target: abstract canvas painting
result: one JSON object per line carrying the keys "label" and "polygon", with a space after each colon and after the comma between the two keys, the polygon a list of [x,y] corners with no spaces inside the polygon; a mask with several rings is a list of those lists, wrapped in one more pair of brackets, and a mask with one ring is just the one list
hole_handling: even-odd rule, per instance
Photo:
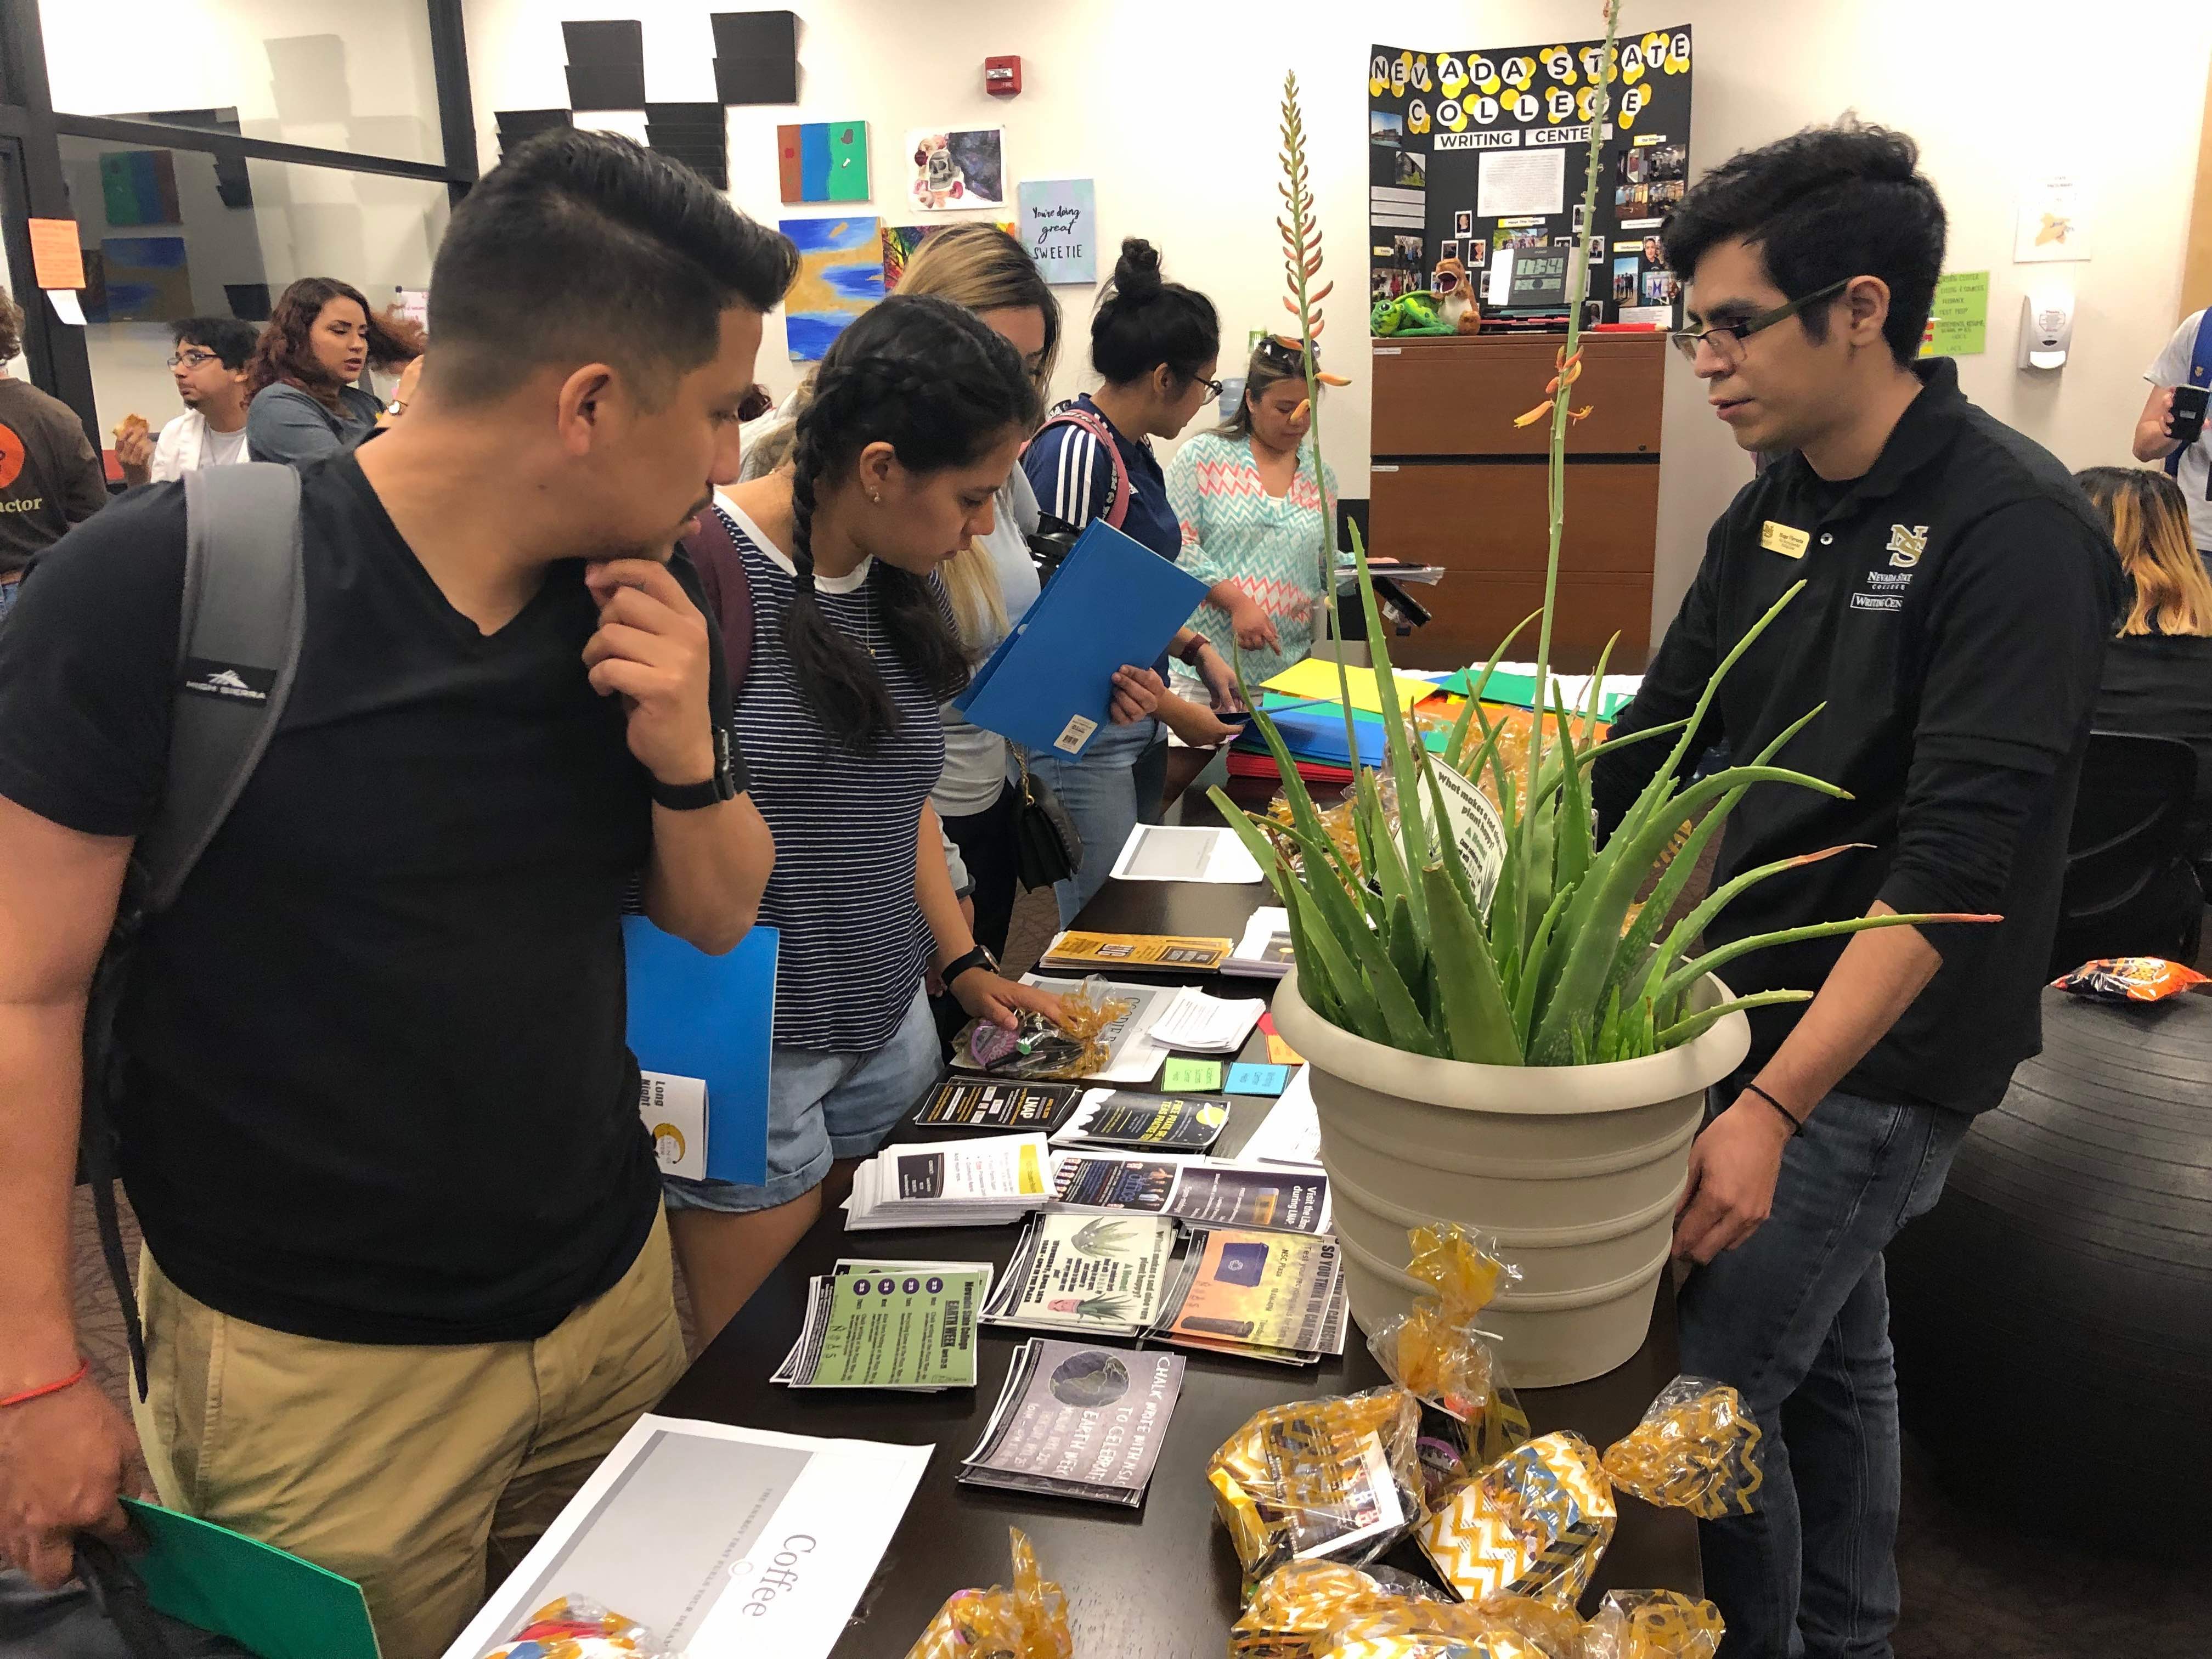
{"label": "abstract canvas painting", "polygon": [[865,310],[884,296],[884,269],[878,222],[875,217],[782,219],[778,227],[800,250],[800,270],[785,300],[789,356],[795,362],[818,362],[838,334]]}
{"label": "abstract canvas painting", "polygon": [[111,152],[99,157],[105,217],[111,227],[124,228],[182,223],[172,153],[159,149]]}
{"label": "abstract canvas painting", "polygon": [[101,243],[106,283],[106,321],[175,321],[195,314],[185,240],[181,236],[104,237]]}
{"label": "abstract canvas painting", "polygon": [[[884,287],[886,292],[896,291],[903,277],[906,266],[924,243],[953,228],[957,221],[928,225],[901,226],[884,225],[881,231]],[[1015,234],[1014,221],[991,220],[994,224],[1011,235]]]}
{"label": "abstract canvas painting", "polygon": [[778,129],[778,157],[782,200],[787,203],[866,201],[871,195],[868,161],[868,125],[865,120],[780,125]]}

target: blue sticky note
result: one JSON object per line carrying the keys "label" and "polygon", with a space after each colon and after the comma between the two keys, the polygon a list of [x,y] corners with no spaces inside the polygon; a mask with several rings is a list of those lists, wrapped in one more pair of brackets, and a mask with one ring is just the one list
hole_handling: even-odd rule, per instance
{"label": "blue sticky note", "polygon": [[766,1181],[769,1082],[779,939],[775,928],[756,925],[735,949],[720,957],[705,954],[636,915],[623,918],[628,992],[628,1041],[642,1070],[706,1080],[708,1175],[715,1179],[758,1186]]}
{"label": "blue sticky note", "polygon": [[1274,1097],[1281,1095],[1288,1085],[1291,1068],[1285,1066],[1263,1063],[1237,1062],[1231,1067],[1224,1091],[1231,1094]]}

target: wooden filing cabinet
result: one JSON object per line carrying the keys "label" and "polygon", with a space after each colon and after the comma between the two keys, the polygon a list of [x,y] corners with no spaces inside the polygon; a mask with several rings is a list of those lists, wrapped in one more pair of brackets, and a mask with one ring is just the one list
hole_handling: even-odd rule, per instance
{"label": "wooden filing cabinet", "polygon": [[[1447,668],[1485,659],[1515,623],[1541,604],[1548,538],[1548,418],[1519,428],[1512,419],[1544,399],[1562,335],[1522,334],[1374,342],[1370,537],[1377,555],[1444,567],[1444,580],[1420,595],[1434,613],[1431,623],[1393,647],[1406,666]],[[1565,670],[1586,670],[1616,631],[1612,669],[1635,672],[1646,661],[1655,554],[1665,341],[1660,335],[1584,336],[1584,368],[1574,398],[1592,413],[1568,430],[1565,519],[1553,637],[1553,660]],[[1510,654],[1525,660],[1536,654],[1533,625]]]}

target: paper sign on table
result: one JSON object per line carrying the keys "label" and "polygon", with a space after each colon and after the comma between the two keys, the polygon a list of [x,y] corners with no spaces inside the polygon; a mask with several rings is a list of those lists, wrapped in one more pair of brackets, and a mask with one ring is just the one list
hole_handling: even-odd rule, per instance
{"label": "paper sign on table", "polygon": [[1235,834],[1224,827],[1156,825],[1140,823],[1133,826],[1109,873],[1113,879],[1129,881],[1177,881],[1231,884],[1252,884],[1264,879],[1264,872]]}
{"label": "paper sign on table", "polygon": [[264,1659],[379,1659],[363,1593],[356,1583],[274,1547],[195,1517],[126,1498],[121,1503],[150,1547],[131,1559],[155,1610],[230,1638]]}
{"label": "paper sign on table", "polygon": [[[1338,663],[1308,657],[1263,683],[1264,689],[1298,697],[1339,702],[1345,689],[1340,681]],[[1345,665],[1343,671],[1349,690],[1352,708],[1376,715],[1382,712],[1378,672],[1373,667]],[[1401,709],[1437,693],[1439,687],[1431,681],[1394,670],[1394,685]]]}
{"label": "paper sign on table", "polygon": [[1287,1086],[1291,1069],[1285,1065],[1237,1062],[1231,1066],[1224,1088],[1226,1093],[1273,1097],[1279,1096]]}
{"label": "paper sign on table", "polygon": [[1171,1057],[1165,1062],[1164,1087],[1170,1091],[1212,1091],[1219,1089],[1222,1079],[1222,1065],[1218,1060],[1186,1059]]}

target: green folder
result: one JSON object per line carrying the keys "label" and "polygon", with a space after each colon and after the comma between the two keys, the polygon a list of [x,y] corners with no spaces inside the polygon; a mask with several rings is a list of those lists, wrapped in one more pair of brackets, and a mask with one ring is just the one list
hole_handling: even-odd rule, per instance
{"label": "green folder", "polygon": [[149,1604],[159,1612],[233,1639],[263,1659],[381,1659],[362,1591],[357,1584],[284,1551],[219,1526],[159,1506],[125,1498],[123,1504],[149,1547],[131,1563],[146,1585]]}
{"label": "green folder", "polygon": [[[1535,690],[1535,676],[1499,672],[1492,674],[1484,689],[1484,702],[1532,708]],[[1458,672],[1440,683],[1445,690],[1466,696],[1473,682],[1481,677],[1480,665]],[[1619,692],[1601,693],[1599,713],[1601,720],[1611,720],[1632,699],[1630,695]],[[1579,699],[1570,709],[1570,714],[1581,714],[1585,704]]]}

